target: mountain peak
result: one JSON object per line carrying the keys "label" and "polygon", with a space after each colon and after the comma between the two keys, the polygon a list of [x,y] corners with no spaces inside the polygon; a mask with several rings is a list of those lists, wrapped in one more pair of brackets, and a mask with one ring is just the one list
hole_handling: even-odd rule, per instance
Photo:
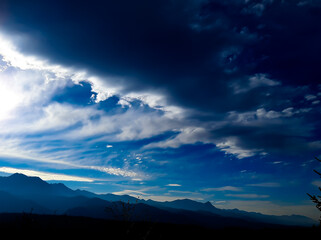
{"label": "mountain peak", "polygon": [[19,173],[15,173],[7,177],[4,177],[0,178],[0,190],[16,195],[37,195],[48,192],[51,188],[50,184],[38,177],[32,177]]}
{"label": "mountain peak", "polygon": [[7,177],[10,178],[27,178],[29,177],[21,173],[15,173]]}
{"label": "mountain peak", "polygon": [[46,184],[48,183],[44,181],[40,178],[35,176],[28,176],[21,173],[15,173],[7,177],[12,181],[16,181],[21,182],[21,181],[26,183],[30,182],[37,183]]}

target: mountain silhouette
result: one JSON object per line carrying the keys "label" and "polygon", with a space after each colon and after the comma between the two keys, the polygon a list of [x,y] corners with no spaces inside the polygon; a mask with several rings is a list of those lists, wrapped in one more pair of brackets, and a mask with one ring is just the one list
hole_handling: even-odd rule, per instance
{"label": "mountain silhouette", "polygon": [[17,173],[7,177],[0,177],[0,213],[9,212],[13,213],[30,212],[44,214],[65,214],[73,216],[82,216],[96,218],[126,220],[124,216],[137,221],[153,221],[173,223],[180,223],[195,224],[214,228],[223,227],[248,227],[252,228],[274,226],[277,224],[288,225],[311,226],[317,222],[304,216],[293,215],[291,216],[279,216],[267,215],[242,211],[237,209],[229,210],[218,209],[209,202],[203,203],[187,199],[162,202],[140,199],[127,195],[103,194],[96,194],[88,191],[80,190],[72,190],[61,183],[55,184],[51,184],[44,181],[38,177],[30,177]]}
{"label": "mountain silhouette", "polygon": [[49,212],[47,211],[49,210],[33,201],[12,195],[12,194],[6,192],[0,191],[0,203],[1,201],[0,208],[0,212],[17,212],[38,213],[43,214]]}
{"label": "mountain silhouette", "polygon": [[8,192],[15,195],[26,196],[31,196],[48,195],[71,196],[75,195],[74,191],[70,189],[61,183],[55,184],[50,184],[44,181],[38,177],[29,177],[23,174],[16,173],[8,177],[0,177],[0,190]]}
{"label": "mountain silhouette", "polygon": [[216,213],[217,208],[213,206],[210,202],[203,203],[195,201],[188,199],[181,199],[183,200],[165,201],[166,202],[147,201],[147,205],[148,204],[158,207],[162,207],[171,208],[188,210],[195,211],[207,211],[209,212]]}

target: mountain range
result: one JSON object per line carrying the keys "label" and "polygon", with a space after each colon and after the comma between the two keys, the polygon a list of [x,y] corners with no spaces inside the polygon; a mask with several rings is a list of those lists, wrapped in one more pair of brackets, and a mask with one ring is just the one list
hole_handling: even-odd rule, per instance
{"label": "mountain range", "polygon": [[217,208],[209,202],[204,203],[195,201],[189,199],[161,202],[150,200],[139,199],[128,195],[102,194],[97,194],[83,190],[73,190],[60,183],[51,184],[44,181],[38,177],[30,177],[16,173],[7,177],[0,177],[0,213],[13,213],[30,212],[38,214],[54,214],[76,216],[80,216],[107,219],[162,222],[199,225],[213,228],[232,227],[260,228],[267,227],[294,226],[311,226],[318,223],[308,217],[297,215],[286,215],[282,216],[266,215],[258,213],[242,211],[237,209],[227,210]]}

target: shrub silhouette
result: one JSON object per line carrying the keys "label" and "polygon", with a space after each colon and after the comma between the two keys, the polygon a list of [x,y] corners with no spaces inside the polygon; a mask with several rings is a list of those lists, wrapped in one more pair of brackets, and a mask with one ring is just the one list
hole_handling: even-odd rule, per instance
{"label": "shrub silhouette", "polygon": [[[125,228],[123,233],[125,236],[129,236],[134,228],[135,222],[132,221],[136,205],[134,204],[131,204],[129,200],[126,202],[122,201],[114,202],[113,201],[111,207],[106,207],[104,211],[112,213],[114,219],[118,220],[123,221],[124,225]],[[138,200],[136,200],[136,204],[137,204]]]}
{"label": "shrub silhouette", "polygon": [[[126,237],[128,237],[134,234],[135,230],[135,228],[139,220],[139,216],[136,216],[135,210],[139,200],[138,196],[135,202],[136,203],[130,203],[129,199],[127,202],[121,200],[116,202],[111,202],[111,206],[105,208],[106,213],[111,213],[114,219],[118,220],[123,222],[124,231],[121,233]],[[155,222],[150,221],[146,220],[142,222],[142,219],[140,219],[141,224],[145,223],[144,224],[144,229],[138,229],[141,231],[139,235],[142,240],[150,239],[150,234],[151,236],[154,229]]]}
{"label": "shrub silhouette", "polygon": [[[316,208],[321,211],[321,196],[319,195],[315,196],[317,195],[312,195],[308,193],[307,194],[310,198],[312,202],[316,204]],[[314,169],[313,171],[319,175],[321,178],[321,173]],[[319,226],[321,227],[321,214],[319,220],[320,224]],[[321,161],[321,160],[316,157],[314,158],[319,161],[320,163]],[[320,192],[321,191],[321,187],[319,187]]]}
{"label": "shrub silhouette", "polygon": [[[133,217],[136,205],[131,203],[130,204],[129,199],[127,202],[121,201],[116,202],[112,202],[112,206],[104,208],[106,212],[111,212],[114,218],[114,219],[123,221],[128,222],[134,219],[133,218]],[[138,200],[136,200],[136,204],[137,204]]]}

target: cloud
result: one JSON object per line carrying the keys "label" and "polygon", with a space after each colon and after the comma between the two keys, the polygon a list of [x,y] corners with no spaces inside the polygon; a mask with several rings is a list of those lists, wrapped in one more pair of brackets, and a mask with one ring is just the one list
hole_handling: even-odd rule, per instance
{"label": "cloud", "polygon": [[247,92],[256,88],[269,87],[274,87],[282,84],[278,81],[270,79],[268,75],[266,74],[261,73],[257,74],[253,74],[255,75],[249,77],[247,82],[242,79],[242,81],[238,81],[232,82],[230,86],[233,88],[235,94],[238,94]]}
{"label": "cloud", "polygon": [[207,136],[208,134],[205,128],[199,127],[187,127],[182,129],[181,129],[179,133],[175,136],[172,138],[168,139],[164,141],[151,143],[147,145],[144,147],[145,149],[154,148],[177,148],[183,145],[188,144],[193,144],[197,142],[209,143],[210,142]]}
{"label": "cloud", "polygon": [[223,187],[211,188],[207,188],[200,190],[203,191],[209,192],[214,191],[234,191],[238,192],[239,191],[243,191],[243,189],[239,187],[229,186],[225,186]]}
{"label": "cloud", "polygon": [[[130,108],[123,111],[111,115],[94,109],[90,107],[80,109],[79,108],[79,113],[83,112],[83,116],[77,119],[83,123],[77,128],[72,129],[64,134],[65,139],[82,139],[99,136],[101,140],[116,142],[125,141],[131,141],[145,139],[162,134],[168,131],[172,131],[175,128],[180,126],[181,122],[170,118],[158,111],[146,111],[142,108]],[[74,109],[77,113],[78,110]]]}
{"label": "cloud", "polygon": [[[10,32],[11,36],[19,35],[20,31],[27,37],[14,41],[20,45],[20,50],[37,55],[46,55],[51,61],[74,66],[80,69],[88,69],[100,78],[90,76],[88,80],[97,94],[94,99],[98,103],[118,93],[124,95],[119,103],[128,104],[126,100],[139,92],[150,93],[141,95],[154,107],[156,93],[160,93],[161,97],[157,97],[157,105],[177,105],[187,107],[207,110],[222,111],[221,106],[217,103],[217,99],[223,99],[227,102],[226,106],[231,110],[239,107],[239,103],[246,107],[241,101],[228,101],[233,92],[229,92],[228,84],[235,79],[225,71],[229,68],[237,68],[237,62],[247,44],[251,45],[257,41],[255,34],[247,27],[243,27],[241,31],[236,24],[228,20],[229,16],[224,17],[223,13],[231,7],[221,3],[216,3],[218,14],[212,11],[211,3],[187,1],[174,4],[170,1],[154,1],[143,6],[139,3],[134,4],[127,0],[122,0],[120,4],[110,2],[88,5],[79,4],[71,19],[69,10],[74,6],[59,1],[48,9],[47,5],[39,1],[36,9],[23,3],[12,5],[8,3],[9,12],[5,26],[6,31]],[[41,40],[35,36],[14,27],[17,20],[26,29],[31,28],[36,29],[43,34]],[[272,82],[265,77],[256,77],[261,79],[262,85],[270,86]],[[56,37],[61,35],[62,25],[69,29],[62,39]],[[84,7],[88,17],[85,24],[80,24],[84,21],[81,11]],[[48,17],[40,22],[39,19],[43,12],[48,12]],[[28,15],[21,14],[22,7],[33,13]],[[50,13],[59,12],[62,22]],[[231,49],[235,49],[233,59],[229,53]],[[52,22],[46,20],[52,18],[56,20]],[[100,38],[91,38],[97,34]],[[256,87],[258,81],[252,81]],[[231,6],[238,8],[236,3]],[[237,98],[244,99],[240,94]],[[124,21],[129,18],[133,21]]]}
{"label": "cloud", "polygon": [[[170,1],[154,1],[143,6],[131,1],[122,0],[121,3],[111,2],[87,5],[80,3],[75,12],[71,4],[58,1],[51,7],[39,0],[36,9],[30,4],[8,4],[7,20],[3,24],[0,53],[2,57],[0,74],[3,79],[19,79],[19,81],[2,81],[0,105],[10,99],[0,110],[0,116],[11,116],[14,121],[3,125],[3,132],[27,135],[38,132],[50,132],[52,139],[61,140],[90,139],[94,141],[121,142],[154,139],[146,142],[144,149],[173,148],[199,143],[212,145],[223,152],[242,158],[270,153],[315,151],[319,149],[314,132],[317,127],[315,112],[317,102],[308,107],[298,102],[299,95],[317,97],[317,93],[301,86],[304,78],[310,86],[318,82],[318,55],[306,35],[298,43],[294,35],[311,28],[316,43],[321,37],[314,28],[319,16],[308,14],[313,6],[302,8],[293,3],[279,3],[268,1],[261,1],[255,4],[251,1],[233,1],[229,4],[221,1],[186,1],[175,4]],[[83,83],[89,84],[90,97],[86,106],[75,106],[70,103],[52,103],[55,94],[71,84],[79,86]],[[117,99],[114,113],[100,107],[113,98]],[[292,19],[302,19],[302,25],[294,26]],[[283,18],[285,11],[289,17],[280,22],[277,16]],[[87,17],[84,23],[82,9],[86,10]],[[45,11],[49,14],[45,18],[41,17]],[[35,28],[42,35],[33,34]],[[156,138],[167,133],[169,137]],[[17,110],[22,111],[16,116]],[[53,13],[59,13],[59,18]],[[293,54],[299,57],[293,59]],[[64,135],[58,132],[64,130]]]}
{"label": "cloud", "polygon": [[25,175],[34,177],[38,177],[45,181],[68,181],[87,182],[93,182],[97,179],[82,177],[77,176],[62,174],[52,173],[39,171],[24,169],[20,169],[8,167],[0,167],[0,172],[13,174],[14,173],[20,173]]}
{"label": "cloud", "polygon": [[39,119],[31,123],[30,126],[26,126],[26,131],[29,131],[31,133],[54,131],[62,130],[80,123],[84,124],[92,119],[90,118],[98,117],[102,115],[102,113],[93,108],[88,107],[86,108],[79,107],[75,107],[71,105],[65,104],[52,103],[42,109],[42,114]]}
{"label": "cloud", "polygon": [[163,202],[168,201],[182,200],[187,198],[193,200],[197,201],[201,201],[204,200],[200,194],[196,194],[192,192],[175,192],[178,193],[182,193],[179,195],[164,194],[160,195],[146,192],[148,189],[134,190],[130,190],[128,189],[116,192],[113,192],[113,194],[120,195],[129,195],[141,199],[147,200],[151,200]]}
{"label": "cloud", "polygon": [[149,194],[144,193],[146,192],[135,190],[121,190],[123,191],[114,192],[111,194],[120,195],[130,195],[134,197],[138,197],[138,195],[140,199],[142,196],[149,195]]}
{"label": "cloud", "polygon": [[282,186],[278,183],[274,182],[264,182],[262,183],[248,184],[245,186],[260,187],[278,187]]}
{"label": "cloud", "polygon": [[[162,133],[171,127],[165,126],[161,128],[157,127],[161,113],[153,112],[145,112],[136,108],[125,112],[112,115],[99,108],[98,103],[105,100],[97,97],[99,94],[103,94],[104,89],[97,87],[100,80],[89,76],[85,73],[73,69],[51,64],[36,57],[30,58],[18,52],[13,45],[9,45],[9,51],[2,48],[0,54],[5,57],[1,63],[4,67],[0,73],[2,78],[0,82],[3,92],[0,105],[8,106],[0,111],[3,115],[0,134],[2,149],[1,156],[43,163],[57,164],[59,166],[93,169],[117,176],[137,178],[137,172],[126,170],[120,167],[102,166],[98,167],[100,159],[99,154],[95,154],[89,144],[81,150],[77,147],[70,145],[70,140],[77,140],[79,145],[82,138],[91,137],[95,139],[105,134],[114,134],[108,138],[116,141],[131,140],[150,137]],[[70,86],[84,87],[83,81],[89,83],[92,91],[96,93],[96,104],[76,105],[66,102],[56,102],[56,93]],[[94,158],[97,166],[88,163]],[[132,97],[131,101],[136,101],[135,97],[139,98],[140,94]],[[148,98],[140,98],[141,101],[150,101]],[[87,156],[87,162],[81,161],[83,157]],[[12,112],[9,119],[9,112]],[[135,123],[131,119],[136,119]]]}
{"label": "cloud", "polygon": [[53,142],[46,140],[44,145],[41,138],[36,140],[32,139],[17,138],[15,139],[0,139],[1,144],[0,149],[0,156],[3,161],[11,162],[24,162],[32,165],[45,166],[57,169],[75,169],[79,170],[84,169],[98,171],[110,175],[127,178],[138,178],[145,179],[147,176],[141,171],[127,169],[131,166],[123,167],[117,167],[109,166],[106,164],[102,164],[99,154],[99,151],[93,149],[88,143],[84,144],[78,143],[82,147],[75,147],[75,141],[71,144],[65,141],[63,143],[65,147],[60,146],[61,141],[54,140]]}
{"label": "cloud", "polygon": [[179,187],[183,185],[178,184],[167,184],[166,186],[175,187]]}
{"label": "cloud", "polygon": [[312,182],[312,184],[318,187],[321,187],[321,181],[320,180],[316,180]]}
{"label": "cloud", "polygon": [[[296,2],[250,1],[232,1],[228,4],[223,1],[183,1],[175,4],[171,1],[154,1],[150,3],[136,3],[126,0],[118,2],[94,2],[89,6],[79,3],[76,11],[72,4],[59,1],[49,6],[40,1],[35,2],[35,7],[22,1],[16,4],[7,3],[6,21],[3,25],[5,30],[13,36],[21,51],[38,56],[46,56],[53,62],[88,70],[101,78],[92,77],[88,80],[97,94],[94,98],[98,103],[120,92],[124,97],[120,99],[120,103],[128,106],[128,99],[139,92],[149,93],[148,101],[155,107],[154,96],[161,93],[157,101],[165,105],[172,105],[209,112],[217,112],[247,110],[257,108],[266,101],[267,90],[285,83],[302,83],[303,79],[312,83],[318,83],[318,55],[313,44],[309,44],[310,38],[317,42],[320,37],[319,31],[314,30],[320,17],[318,14],[310,14],[317,4],[309,4],[304,8],[298,7]],[[236,95],[230,85],[236,82],[244,91]],[[302,24],[293,26],[293,19],[300,19]],[[30,34],[35,28],[42,38]],[[299,35],[304,36],[300,41],[294,37]],[[298,34],[309,30],[310,35]],[[83,11],[86,11],[87,19],[83,19]],[[46,18],[41,17],[46,12]],[[293,54],[299,57],[293,59]]]}
{"label": "cloud", "polygon": [[[260,3],[252,3],[252,4],[248,6],[243,8],[242,11],[243,13],[248,14],[253,14],[259,17],[263,14],[266,7],[266,4],[265,6],[264,2],[268,2],[269,1],[263,1]],[[274,2],[272,1],[274,0],[270,1],[269,2]]]}
{"label": "cloud", "polygon": [[[240,159],[260,155],[285,152],[299,152],[316,151],[319,149],[318,144],[308,141],[306,137],[313,136],[313,132],[316,122],[304,118],[313,112],[316,113],[317,109],[287,107],[280,110],[267,110],[264,108],[260,108],[254,111],[242,112],[231,111],[226,114],[226,116],[214,121],[200,122],[195,122],[182,121],[180,125],[184,128],[177,129],[178,133],[162,141],[149,143],[144,147],[145,149],[158,148],[166,149],[167,148],[178,148],[184,145],[200,143],[214,145],[223,152],[233,155]],[[310,122],[309,124],[304,124]]]}
{"label": "cloud", "polygon": [[263,149],[246,149],[239,146],[235,139],[229,139],[224,142],[219,142],[215,145],[222,151],[223,151],[228,154],[234,155],[238,158],[240,159],[244,158],[251,157],[259,153],[263,152]]}
{"label": "cloud", "polygon": [[316,123],[316,122],[304,118],[313,112],[318,110],[303,109],[286,108],[280,111],[268,110],[267,112],[263,107],[255,111],[239,113],[231,112],[225,121],[222,121],[222,124],[212,130],[212,138],[218,147],[227,153],[236,155],[240,158],[257,155],[287,152],[297,152],[317,151],[318,149],[317,145],[312,146],[310,142],[306,140],[306,137],[312,137]]}
{"label": "cloud", "polygon": [[315,95],[309,94],[304,96],[306,100],[311,101],[309,100],[313,100],[317,98]]}
{"label": "cloud", "polygon": [[[73,84],[82,86],[83,83],[88,83],[91,89],[92,95],[87,101],[93,100],[96,103],[102,102],[111,97],[118,95],[120,99],[119,104],[126,102],[128,106],[131,106],[131,102],[139,101],[153,108],[157,108],[163,110],[166,115],[178,113],[182,113],[183,110],[176,106],[166,106],[163,94],[151,91],[127,93],[123,91],[123,86],[119,86],[113,82],[119,82],[119,79],[113,80],[113,77],[98,77],[87,73],[86,71],[60,65],[54,64],[37,56],[30,56],[20,53],[16,46],[12,43],[13,39],[1,33],[0,34],[0,39],[4,44],[0,50],[0,54],[3,58],[2,63],[3,70],[0,73],[3,81],[1,82],[3,95],[1,95],[3,99],[1,102],[5,102],[10,95],[10,104],[6,104],[4,107],[9,108],[3,115],[8,115],[8,111],[22,104],[26,107],[32,104],[40,104],[44,105],[51,100],[54,95],[61,91],[69,85]],[[7,110],[3,107],[2,111]],[[11,79],[20,79],[14,81]]]}
{"label": "cloud", "polygon": [[255,199],[265,198],[269,198],[270,197],[269,195],[253,194],[225,194],[225,196],[239,198]]}
{"label": "cloud", "polygon": [[[94,169],[99,171],[107,173],[113,175],[127,177],[132,177],[134,178],[138,176],[139,175],[135,172],[128,170],[118,168],[106,167],[89,166],[88,168]],[[86,166],[83,168],[87,168]]]}

